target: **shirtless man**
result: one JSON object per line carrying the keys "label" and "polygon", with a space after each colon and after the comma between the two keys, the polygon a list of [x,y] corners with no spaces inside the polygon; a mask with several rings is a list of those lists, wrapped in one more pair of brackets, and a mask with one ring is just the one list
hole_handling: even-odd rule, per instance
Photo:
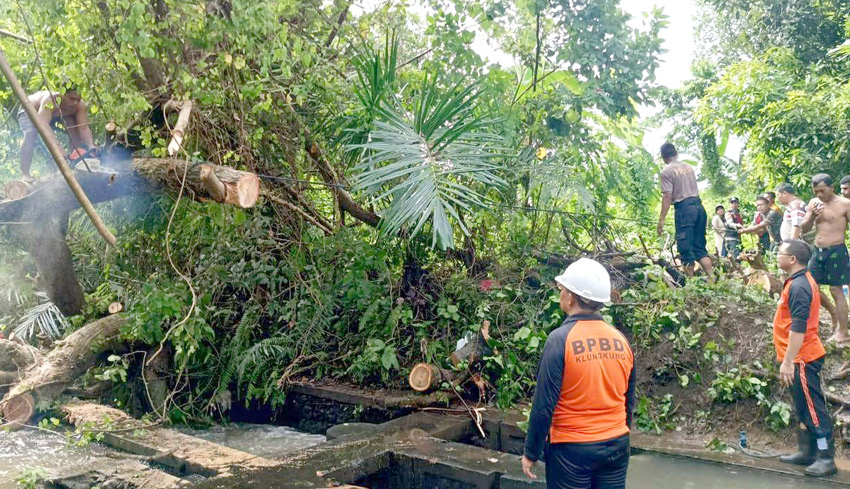
{"label": "shirtless man", "polygon": [[[77,148],[89,149],[94,147],[93,139],[88,119],[87,107],[74,86],[68,85],[63,95],[57,92],[39,91],[27,97],[37,111],[39,119],[49,126],[55,126],[60,123],[69,136],[69,152]],[[31,179],[30,171],[34,150],[39,137],[35,126],[22,108],[17,116],[20,127],[23,133],[23,138],[20,149],[20,159],[21,169],[25,179]],[[58,141],[51,131],[48,136],[58,145]]]}
{"label": "shirtless man", "polygon": [[850,283],[850,258],[845,242],[845,233],[850,221],[850,200],[834,193],[832,178],[826,174],[817,174],[812,177],[812,189],[816,196],[808,203],[806,215],[801,226],[803,232],[808,232],[815,224],[816,232],[813,254],[808,266],[811,273],[818,284],[828,285],[836,304],[837,322],[834,333],[828,341],[845,342],[850,340],[850,333],[847,328],[848,316],[848,304],[841,287]]}

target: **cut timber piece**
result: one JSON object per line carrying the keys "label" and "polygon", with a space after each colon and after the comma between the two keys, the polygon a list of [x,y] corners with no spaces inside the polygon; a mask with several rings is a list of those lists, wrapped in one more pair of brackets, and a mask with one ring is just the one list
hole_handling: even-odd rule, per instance
{"label": "cut timber piece", "polygon": [[227,472],[232,466],[239,466],[246,469],[277,466],[279,462],[247,453],[161,427],[133,418],[120,410],[99,404],[79,401],[72,401],[63,405],[61,409],[71,423],[79,427],[89,427],[96,431],[103,430],[103,443],[118,449],[142,456],[155,458],[158,463],[182,473],[200,474],[208,477]]}
{"label": "cut timber piece", "polygon": [[[88,324],[79,329],[60,342],[54,349],[23,375],[21,381],[10,389],[0,402],[0,412],[4,418],[9,419],[12,414],[20,413],[20,403],[27,400],[15,400],[20,397],[29,397],[34,401],[33,405],[50,403],[59,397],[67,385],[80,376],[89,368],[95,364],[98,356],[104,352],[116,350],[120,344],[118,337],[121,325],[126,321],[122,315],[113,315]],[[29,421],[18,418],[15,421],[24,422]]]}
{"label": "cut timber piece", "polygon": [[783,284],[781,280],[764,270],[756,270],[747,280],[747,285],[754,286],[758,286],[764,289],[770,295],[781,292]]}
{"label": "cut timber piece", "polygon": [[13,181],[6,182],[4,186],[6,199],[12,200],[19,199],[25,196],[29,193],[31,185],[23,180],[11,180]]}
{"label": "cut timber piece", "polygon": [[489,354],[490,350],[488,343],[490,338],[489,332],[490,322],[485,320],[479,330],[477,335],[473,339],[451,354],[450,359],[456,367],[463,361],[467,361],[470,365],[482,359],[485,355]]}
{"label": "cut timber piece", "polygon": [[25,393],[11,398],[4,403],[2,409],[4,426],[12,429],[27,424],[32,417],[35,411],[35,401],[29,393]]}
{"label": "cut timber piece", "polygon": [[113,302],[109,304],[108,309],[109,314],[116,314],[122,311],[123,309],[123,305],[119,302]]}
{"label": "cut timber piece", "polygon": [[427,363],[417,363],[411,370],[408,380],[410,387],[417,392],[426,392],[437,387],[445,380],[442,371],[438,368]]}
{"label": "cut timber piece", "polygon": [[215,200],[209,189],[201,177],[201,169],[205,167],[211,169],[215,176],[225,187],[224,203],[247,208],[254,206],[258,199],[260,192],[260,183],[257,174],[208,163],[202,165],[194,164],[178,158],[134,158],[133,163],[133,168],[142,178],[176,191],[180,190],[184,174],[186,175],[185,190],[197,196]]}

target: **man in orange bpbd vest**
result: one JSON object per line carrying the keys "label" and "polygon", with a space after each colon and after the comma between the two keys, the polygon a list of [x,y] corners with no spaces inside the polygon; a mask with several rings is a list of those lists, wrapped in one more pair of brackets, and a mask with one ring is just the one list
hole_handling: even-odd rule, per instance
{"label": "man in orange bpbd vest", "polygon": [[825,350],[818,336],[820,301],[817,283],[807,268],[812,252],[810,247],[802,240],[788,240],[779,247],[778,264],[789,276],[784,285],[774,320],[774,342],[780,367],[780,382],[791,390],[799,425],[797,431],[798,453],[779,457],[782,462],[806,466],[805,473],[811,476],[825,476],[835,474],[833,428],[823,392],[820,372],[824,362]]}
{"label": "man in orange bpbd vest", "polygon": [[629,458],[629,429],[634,401],[635,374],[633,353],[626,338],[616,329],[606,323],[598,312],[610,298],[610,276],[602,264],[583,257],[571,265],[556,280],[560,293],[560,307],[568,315],[562,325],[549,334],[541,358],[522,462],[523,471],[531,479],[537,478],[532,471],[535,464],[542,457],[548,434],[549,443],[545,455],[547,488],[554,489],[592,488],[601,489],[624,488]]}

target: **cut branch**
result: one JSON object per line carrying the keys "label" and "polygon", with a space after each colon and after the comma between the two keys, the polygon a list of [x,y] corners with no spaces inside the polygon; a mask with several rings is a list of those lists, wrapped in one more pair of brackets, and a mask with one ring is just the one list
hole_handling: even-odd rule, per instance
{"label": "cut branch", "polygon": [[202,165],[200,171],[200,177],[207,189],[209,193],[215,201],[221,203],[225,200],[227,193],[226,187],[216,175],[212,168],[207,165]]}
{"label": "cut branch", "polygon": [[303,131],[305,138],[305,146],[310,159],[314,163],[322,178],[330,187],[340,207],[355,218],[373,227],[377,227],[380,221],[380,216],[374,212],[363,207],[354,200],[349,192],[345,189],[333,168],[330,164],[310,129],[301,121],[301,117],[291,106],[287,105],[298,127]]}
{"label": "cut branch", "polygon": [[167,148],[168,155],[173,156],[177,154],[182,147],[182,143],[190,121],[193,102],[188,100],[181,103],[168,102],[163,108],[166,113],[169,109],[179,107],[179,112],[177,121],[171,132],[172,138]]}

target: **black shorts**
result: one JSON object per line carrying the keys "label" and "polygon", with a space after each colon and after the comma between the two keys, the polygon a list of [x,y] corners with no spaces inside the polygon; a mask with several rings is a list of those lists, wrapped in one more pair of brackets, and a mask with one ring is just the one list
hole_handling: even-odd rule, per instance
{"label": "black shorts", "polygon": [[825,359],[821,358],[806,364],[795,364],[795,377],[790,389],[794,403],[795,409],[799,422],[805,425],[808,431],[817,437],[831,439],[833,434],[833,425],[827,406],[822,386],[820,373]]}
{"label": "black shorts", "polygon": [[841,286],[850,284],[850,255],[845,244],[839,244],[825,248],[813,247],[813,253],[808,265],[813,277],[818,284],[834,286]]}
{"label": "black shorts", "polygon": [[691,264],[708,256],[705,237],[707,222],[707,215],[699,197],[690,197],[674,204],[676,237],[678,249],[684,264]]}
{"label": "black shorts", "polygon": [[546,484],[549,489],[621,489],[625,487],[630,452],[629,435],[624,435],[620,437],[605,441],[589,443],[558,443],[549,445],[546,454]]}

